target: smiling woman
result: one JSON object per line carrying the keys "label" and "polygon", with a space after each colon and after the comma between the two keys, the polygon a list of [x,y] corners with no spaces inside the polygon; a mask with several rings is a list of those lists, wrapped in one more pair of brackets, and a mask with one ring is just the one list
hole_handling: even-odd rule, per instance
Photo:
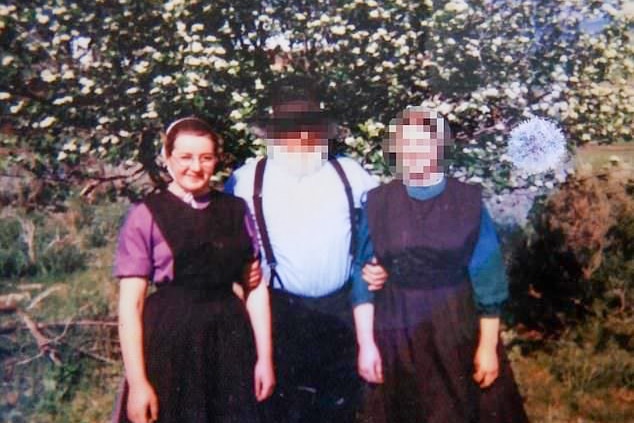
{"label": "smiling woman", "polygon": [[[267,286],[258,282],[243,281],[246,301],[241,301],[233,292],[233,283],[242,280],[245,270],[257,266],[255,234],[244,201],[209,189],[209,180],[214,171],[221,140],[206,122],[193,116],[176,121],[167,128],[164,143],[164,154],[169,172],[173,179],[166,191],[151,194],[131,209],[121,230],[117,249],[114,274],[120,279],[119,328],[126,383],[117,405],[113,421],[138,423],[211,421],[221,415],[232,421],[258,422],[255,402],[267,398],[272,392],[274,381],[271,347],[270,317]],[[146,299],[147,285],[154,282],[158,289]]]}
{"label": "smiling woman", "polygon": [[168,170],[173,180],[168,189],[180,197],[188,194],[193,195],[203,195],[209,191],[209,180],[214,173],[218,152],[220,151],[221,139],[206,122],[194,117],[187,117],[176,121],[169,126],[166,132],[165,139],[164,154]]}

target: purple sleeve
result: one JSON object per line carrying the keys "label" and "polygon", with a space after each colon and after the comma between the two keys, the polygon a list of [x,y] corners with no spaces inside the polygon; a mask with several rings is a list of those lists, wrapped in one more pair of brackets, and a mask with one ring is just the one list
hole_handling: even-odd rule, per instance
{"label": "purple sleeve", "polygon": [[118,278],[131,277],[143,277],[156,282],[165,282],[173,279],[173,257],[169,246],[162,235],[149,210],[144,204],[139,204],[132,207],[128,213],[120,231],[115,257],[113,275]]}
{"label": "purple sleeve", "polygon": [[152,259],[151,232],[152,218],[146,206],[141,203],[132,207],[128,212],[124,222],[120,230],[115,257],[113,273],[115,277],[121,278],[126,277],[143,277],[150,278],[152,275]]}

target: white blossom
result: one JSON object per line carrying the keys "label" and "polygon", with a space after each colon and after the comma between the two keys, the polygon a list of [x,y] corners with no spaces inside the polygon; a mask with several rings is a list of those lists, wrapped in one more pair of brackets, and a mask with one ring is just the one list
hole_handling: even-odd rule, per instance
{"label": "white blossom", "polygon": [[75,74],[74,74],[73,70],[65,70],[62,74],[62,76],[61,76],[63,80],[66,80],[75,78]]}
{"label": "white blossom", "polygon": [[95,85],[95,81],[85,77],[81,77],[79,80],[79,82],[82,86],[90,88],[94,86]]}
{"label": "white blossom", "polygon": [[460,0],[452,0],[445,4],[444,10],[448,12],[455,13],[460,13],[468,9],[469,7],[464,1]]}
{"label": "white blossom", "polygon": [[336,35],[345,35],[346,31],[346,27],[343,25],[335,25],[330,28],[331,32]]}
{"label": "white blossom", "polygon": [[191,44],[191,51],[194,53],[199,53],[203,51],[203,46],[200,42],[196,41]]}
{"label": "white blossom", "polygon": [[246,123],[242,122],[238,122],[233,125],[232,126],[233,129],[237,131],[244,131],[248,128],[247,127]]}
{"label": "white blossom", "polygon": [[50,19],[49,16],[39,13],[36,15],[36,18],[37,22],[43,25],[49,22]]}
{"label": "white blossom", "polygon": [[61,105],[71,103],[73,102],[73,97],[71,96],[66,96],[55,99],[53,102],[54,105]]}
{"label": "white blossom", "polygon": [[9,109],[12,114],[16,114],[20,112],[22,109],[25,103],[25,102],[21,100],[16,104],[10,107]]}
{"label": "white blossom", "polygon": [[133,70],[137,73],[141,74],[146,73],[149,69],[149,62],[148,62],[144,60],[138,63],[133,66]]}
{"label": "white blossom", "polygon": [[49,127],[54,124],[57,120],[55,117],[48,116],[39,122],[38,125],[41,128],[45,128]]}
{"label": "white blossom", "polygon": [[185,60],[185,64],[186,64],[193,67],[200,66],[202,63],[201,59],[192,56],[188,56]]}
{"label": "white blossom", "polygon": [[44,69],[40,74],[40,78],[45,82],[49,83],[55,81],[59,76],[48,69]]}
{"label": "white blossom", "polygon": [[0,16],[7,16],[16,11],[16,6],[14,5],[8,5],[0,4]]}

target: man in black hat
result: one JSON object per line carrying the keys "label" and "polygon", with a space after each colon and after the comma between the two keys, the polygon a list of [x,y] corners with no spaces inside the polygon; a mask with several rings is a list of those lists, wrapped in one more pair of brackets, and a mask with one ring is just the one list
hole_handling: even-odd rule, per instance
{"label": "man in black hat", "polygon": [[[359,403],[361,383],[356,371],[356,345],[350,305],[362,301],[357,294],[368,290],[351,288],[349,282],[357,231],[355,215],[366,192],[378,184],[356,161],[349,158],[328,158],[328,139],[336,136],[336,123],[320,106],[315,89],[305,80],[286,81],[274,90],[271,114],[253,123],[252,131],[267,142],[267,157],[247,164],[236,171],[228,184],[230,190],[247,201],[258,225],[263,253],[266,259],[263,270],[271,291],[274,349],[278,385],[272,398],[263,405],[265,420],[271,423],[312,422],[352,422]],[[368,265],[365,272],[371,279],[384,280],[387,276],[381,267]]]}

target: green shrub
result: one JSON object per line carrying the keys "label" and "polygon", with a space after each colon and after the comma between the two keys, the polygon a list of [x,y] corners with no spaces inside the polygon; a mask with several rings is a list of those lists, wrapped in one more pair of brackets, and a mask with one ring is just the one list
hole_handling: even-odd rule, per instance
{"label": "green shrub", "polygon": [[53,212],[13,210],[11,217],[0,219],[0,278],[10,278],[53,274],[57,275],[71,273],[85,268],[92,250],[111,244],[116,239],[126,204],[121,203],[105,202],[91,205],[79,198],[68,202],[62,211]]}
{"label": "green shrub", "polygon": [[21,276],[28,272],[30,265],[26,246],[22,238],[22,231],[20,223],[17,219],[11,218],[0,219],[0,278],[9,278]]}
{"label": "green shrub", "polygon": [[52,274],[59,275],[68,274],[80,270],[85,269],[88,257],[88,253],[80,249],[79,246],[66,239],[55,242],[46,247],[38,257],[37,267],[40,274]]}
{"label": "green shrub", "polygon": [[509,268],[513,301],[511,305],[513,316],[516,320],[530,326],[548,330],[560,330],[568,325],[577,323],[589,315],[602,317],[613,312],[632,316],[632,281],[634,277],[634,260],[632,256],[634,241],[634,202],[631,173],[615,167],[610,171],[575,176],[571,178],[556,192],[547,199],[541,211],[533,216],[531,233],[516,241]]}
{"label": "green shrub", "polygon": [[124,213],[125,205],[120,203],[109,203],[99,205],[98,207],[92,206],[91,218],[82,230],[86,230],[85,241],[87,248],[96,248],[103,247],[116,240]]}

